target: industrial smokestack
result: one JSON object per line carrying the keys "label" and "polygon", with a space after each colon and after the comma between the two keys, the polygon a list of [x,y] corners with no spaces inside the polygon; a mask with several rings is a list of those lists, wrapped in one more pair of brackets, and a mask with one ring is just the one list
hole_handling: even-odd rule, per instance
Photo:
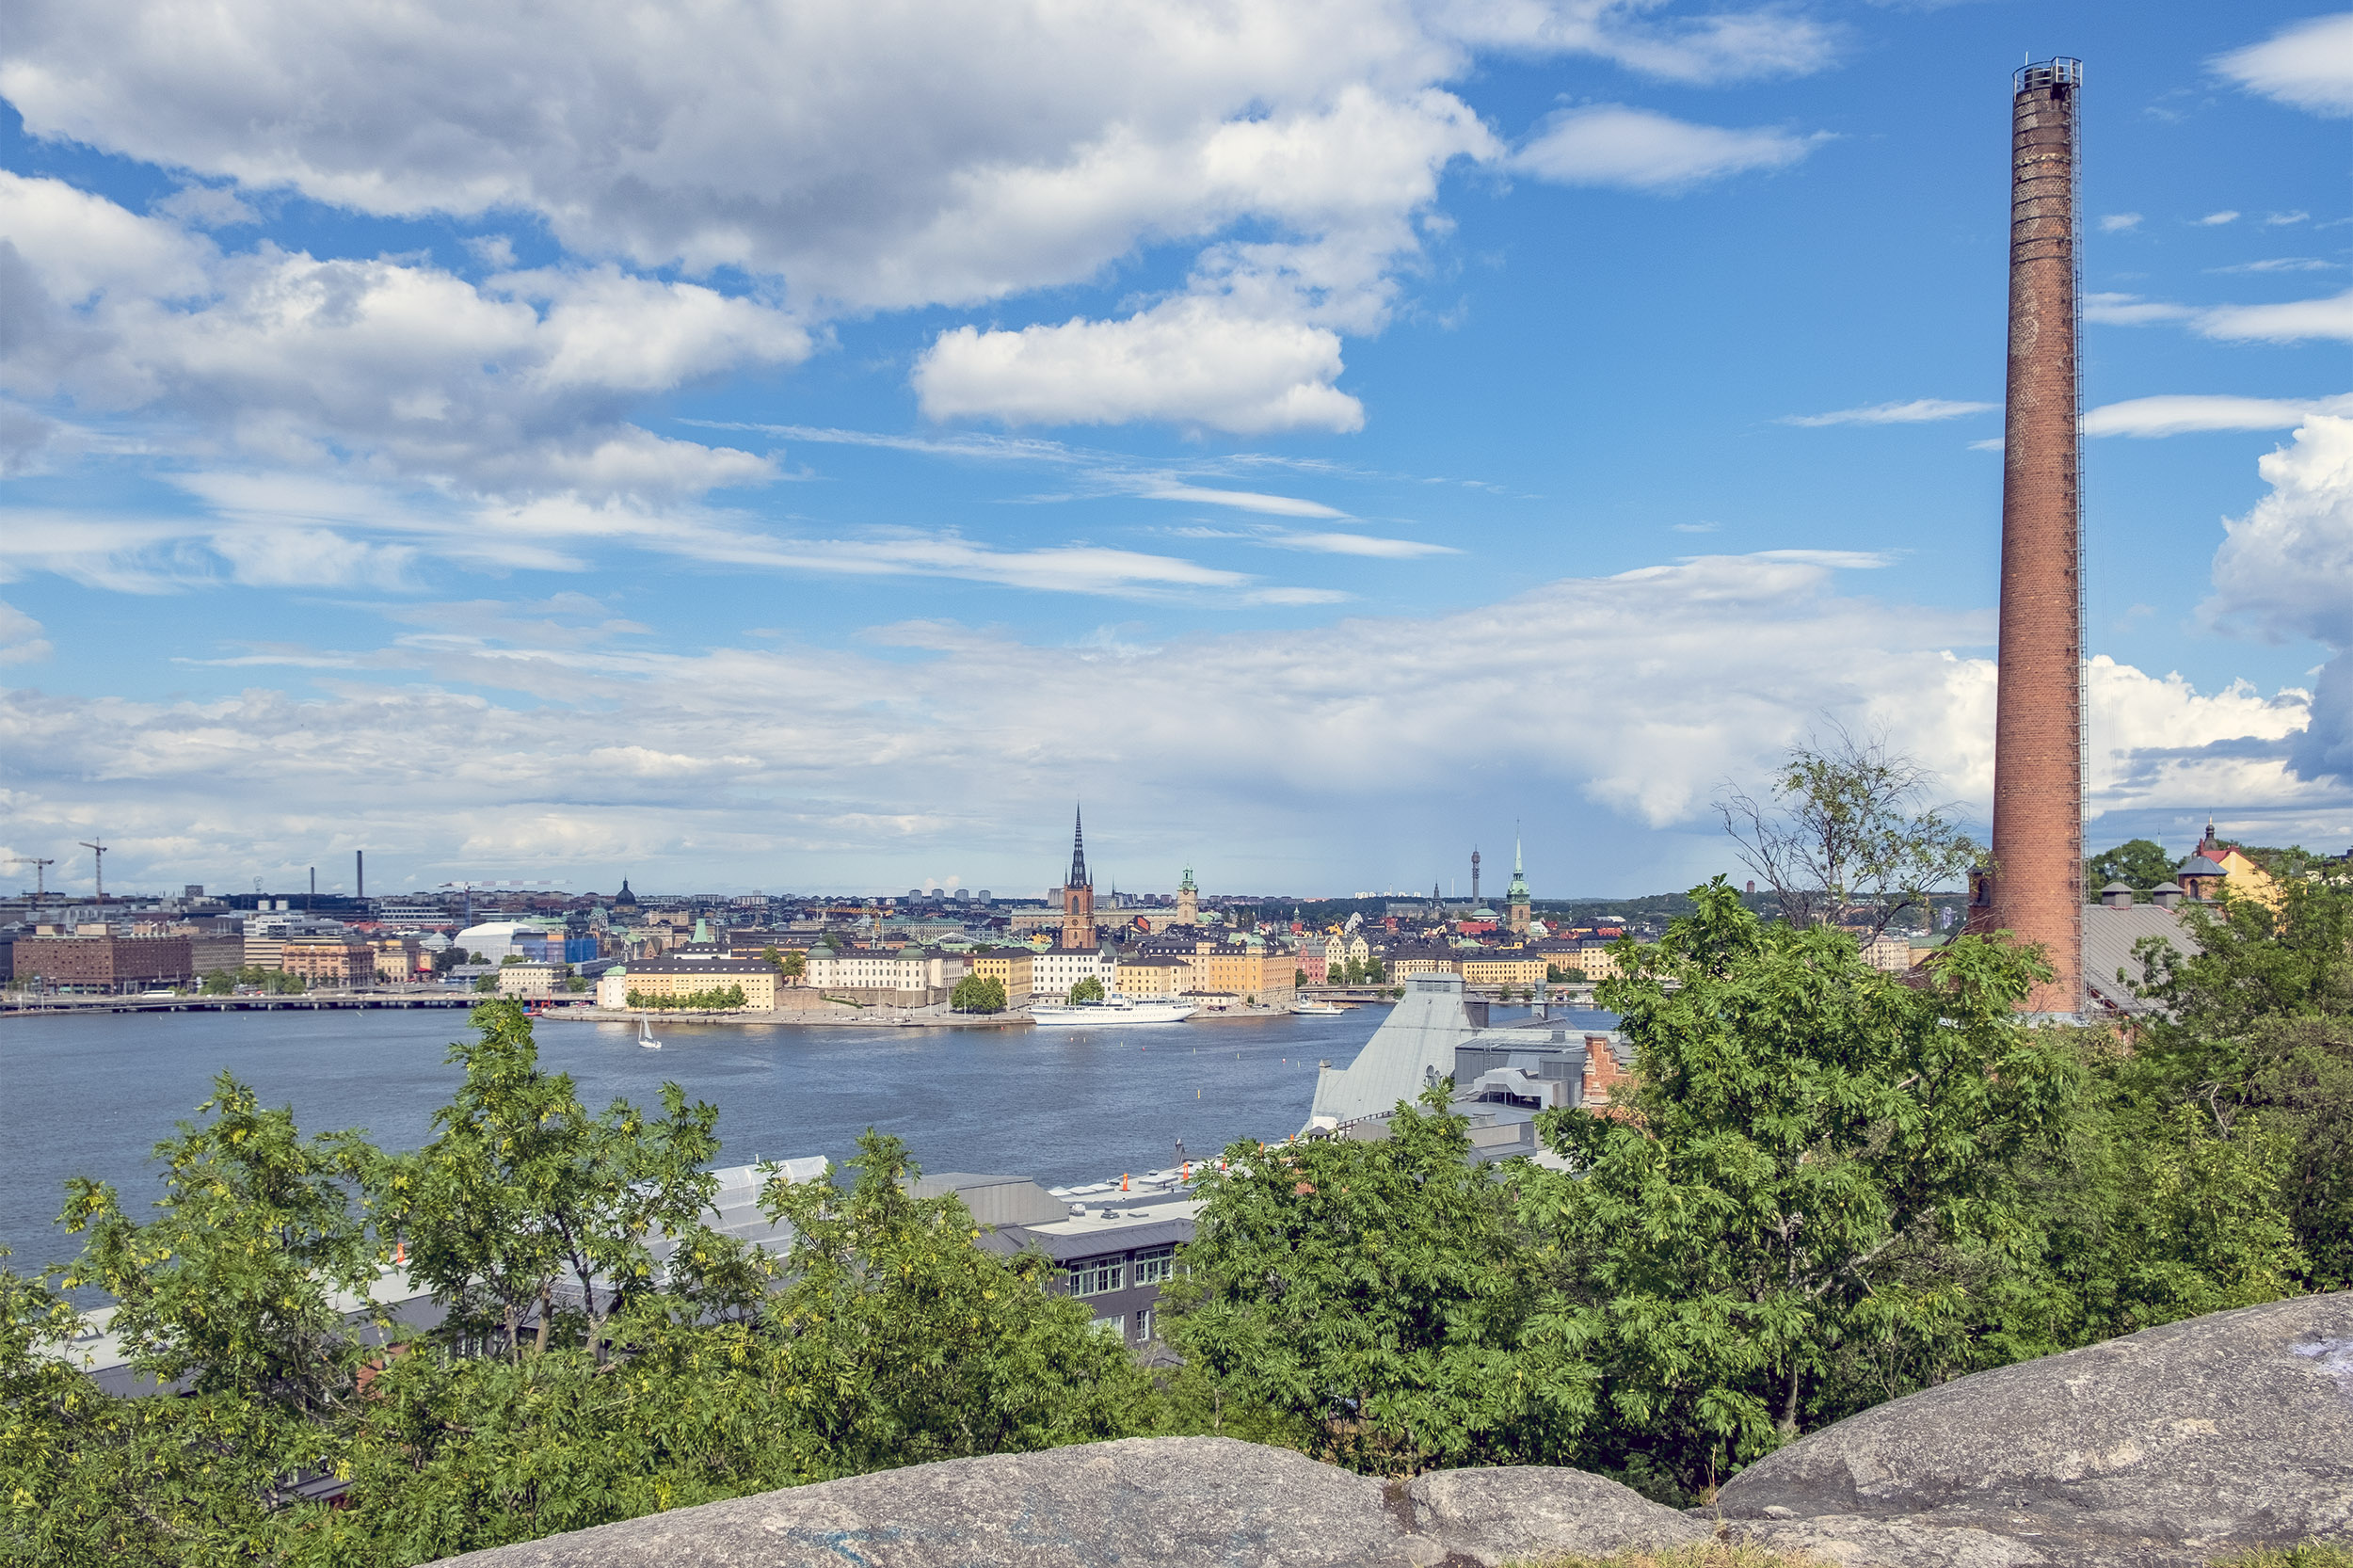
{"label": "industrial smokestack", "polygon": [[355,877],[356,885],[355,897],[364,901],[364,850],[355,850]]}
{"label": "industrial smokestack", "polygon": [[2078,104],[2082,62],[2062,56],[2021,69],[2013,76],[2012,194],[1993,853],[1992,924],[2042,949],[2054,974],[2026,1002],[2035,1014],[2073,1016],[2082,1013],[2082,899],[2084,738],[2082,641],[2083,596],[2078,467]]}

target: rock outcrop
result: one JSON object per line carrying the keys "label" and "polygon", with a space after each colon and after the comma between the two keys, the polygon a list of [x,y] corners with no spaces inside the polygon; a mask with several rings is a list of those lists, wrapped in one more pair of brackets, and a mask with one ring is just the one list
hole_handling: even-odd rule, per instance
{"label": "rock outcrop", "polygon": [[856,1477],[665,1513],[450,1560],[472,1568],[1433,1568],[1704,1539],[1706,1528],[1603,1479],[1570,1470],[1534,1468],[1445,1473],[1397,1488],[1289,1452],[1221,1438],[1127,1439],[1040,1452],[961,1460]]}
{"label": "rock outcrop", "polygon": [[1543,1466],[1448,1471],[1388,1486],[1285,1451],[1220,1438],[1140,1439],[908,1467],[688,1509],[452,1560],[473,1568],[1478,1568],[1737,1536],[1849,1568],[2186,1568],[2256,1545],[2353,1534],[2353,1293],[2222,1313],[1966,1379],[1882,1406],[1800,1440],[1733,1480],[1711,1510],[1676,1513],[1599,1476]]}
{"label": "rock outcrop", "polygon": [[[2353,1293],[2290,1300],[2178,1322],[2052,1357],[1979,1373],[1873,1409],[1803,1438],[1735,1477],[1719,1494],[1717,1512],[1745,1534],[1847,1562],[1905,1568],[1940,1562],[2192,1565],[2251,1546],[2353,1532]],[[1996,1548],[1963,1537],[1997,1537],[2021,1556],[1961,1556]]]}

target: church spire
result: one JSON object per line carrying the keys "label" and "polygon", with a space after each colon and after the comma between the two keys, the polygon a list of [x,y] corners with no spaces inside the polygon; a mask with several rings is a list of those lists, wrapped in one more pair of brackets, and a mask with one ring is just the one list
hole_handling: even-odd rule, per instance
{"label": "church spire", "polygon": [[1074,887],[1091,886],[1084,859],[1083,846],[1082,811],[1074,806],[1074,848],[1067,886]]}

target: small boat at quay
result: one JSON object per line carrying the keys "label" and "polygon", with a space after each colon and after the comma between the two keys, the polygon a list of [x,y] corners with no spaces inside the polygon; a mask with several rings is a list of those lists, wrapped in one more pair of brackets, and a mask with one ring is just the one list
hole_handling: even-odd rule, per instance
{"label": "small boat at quay", "polygon": [[1132,1025],[1181,1023],[1198,1010],[1196,1004],[1185,1001],[1141,1000],[1116,996],[1100,1001],[1035,1004],[1031,1010],[1034,1022],[1043,1027],[1122,1027]]}
{"label": "small boat at quay", "polygon": [[1310,1016],[1330,1016],[1342,1014],[1350,1010],[1339,1004],[1326,1000],[1309,999],[1298,1001],[1289,1006],[1289,1012],[1294,1015]]}

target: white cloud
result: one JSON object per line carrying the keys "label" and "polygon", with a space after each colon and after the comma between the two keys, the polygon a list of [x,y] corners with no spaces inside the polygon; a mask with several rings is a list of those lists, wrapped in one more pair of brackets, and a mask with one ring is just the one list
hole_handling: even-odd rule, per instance
{"label": "white cloud", "polygon": [[1473,43],[1525,53],[1577,53],[1596,56],[1646,74],[1675,81],[1707,84],[1806,73],[1825,68],[1838,58],[1840,40],[1833,30],[1791,10],[1772,8],[1686,17],[1658,17],[1656,0],[1438,0],[1423,8],[1442,32]]}
{"label": "white cloud", "polygon": [[1910,424],[1934,422],[1993,411],[2000,406],[1994,403],[1939,399],[1916,399],[1909,401],[1886,403],[1817,414],[1783,416],[1776,423],[1807,427],[1820,427],[1853,424]]}
{"label": "white cloud", "polygon": [[[747,363],[786,363],[808,351],[800,324],[872,311],[988,304],[1047,288],[1096,283],[1155,248],[1193,253],[1185,296],[1127,317],[947,334],[924,359],[919,390],[938,416],[1048,424],[1153,420],[1228,430],[1357,429],[1364,411],[1337,387],[1340,334],[1378,332],[1444,216],[1434,210],[1443,173],[1459,162],[1499,164],[1505,148],[1447,84],[1473,72],[1478,53],[1594,56],[1674,82],[1728,81],[1818,70],[1835,52],[1831,31],[1777,5],[1676,17],[1655,0],[1513,0],[1505,6],[1355,0],[1238,8],[1220,0],[1147,0],[1110,10],[1031,0],[984,7],[910,0],[879,10],[853,0],[713,0],[687,27],[618,0],[584,0],[562,17],[425,0],[393,12],[169,0],[21,0],[0,84],[31,132],[186,171],[191,182],[157,210],[199,225],[248,221],[239,193],[294,192],[348,211],[399,217],[520,214],[538,220],[573,255],[702,277],[731,268],[757,280],[759,304],[606,271],[495,278],[450,316],[495,317],[500,302],[530,303],[616,392],[663,364],[665,329],[694,338],[703,316],[725,316]],[[1618,109],[1610,127],[1585,124],[1600,180],[1658,185],[1793,161],[1812,143],[1773,131],[1726,132]],[[215,322],[236,315],[238,289],[269,300],[340,290],[383,310],[399,276],[418,298],[449,292],[424,266],[263,256],[237,280],[208,277]],[[500,485],[597,443],[541,428]],[[414,387],[398,408],[466,410],[467,397]],[[629,318],[612,333],[552,319],[566,310]],[[512,242],[494,234],[467,242],[492,266],[512,261]],[[289,342],[319,332],[325,318],[298,309],[282,323]],[[1065,394],[1036,384],[1041,364],[1080,373]],[[1135,369],[1181,383],[1164,397],[1133,386]],[[309,431],[273,431],[297,451]]]}
{"label": "white cloud", "polygon": [[1511,168],[1551,183],[1673,190],[1737,172],[1785,168],[1803,159],[1826,136],[1804,136],[1771,129],[1735,130],[1691,123],[1646,110],[1612,104],[1558,111],[1540,123],[1528,144],[1512,156]]}
{"label": "white cloud", "polygon": [[2218,307],[2201,313],[2197,328],[2206,336],[2229,340],[2260,340],[2280,343],[2303,341],[2316,338],[2353,342],[2353,290],[2327,298],[2260,305]]}
{"label": "white cloud", "polygon": [[2243,215],[2235,210],[2220,210],[2204,216],[2194,220],[2197,225],[2212,227],[2227,225],[2237,220]]}
{"label": "white cloud", "polygon": [[2342,13],[2292,24],[2265,41],[2229,53],[2215,62],[2218,70],[2246,88],[2293,105],[2329,116],[2353,115],[2353,13]]}
{"label": "white cloud", "polygon": [[1187,295],[1120,321],[1082,319],[1011,331],[959,328],[942,333],[920,360],[912,378],[924,414],[934,419],[989,418],[1011,424],[1101,424],[1156,420],[1244,433],[1302,429],[1353,431],[1364,424],[1362,404],[1331,385],[1341,370],[1340,337],[1328,328],[1234,314],[1215,300]]}
{"label": "white cloud", "polygon": [[2084,320],[2105,325],[2138,326],[2165,322],[2186,322],[2200,334],[2218,340],[2289,343],[2318,338],[2353,341],[2353,290],[2329,297],[2268,304],[2194,307],[2116,293],[2095,293],[2085,296]]}
{"label": "white cloud", "polygon": [[2313,414],[2296,431],[2291,444],[2263,457],[2258,470],[2272,488],[2243,518],[2226,520],[2228,536],[2214,558],[2214,594],[2203,609],[2223,625],[2273,640],[2317,640],[2337,654],[2322,671],[2313,694],[2312,728],[2296,745],[2297,768],[2306,777],[2353,776],[2353,418]]}
{"label": "white cloud", "polygon": [[269,247],[232,256],[157,218],[139,216],[57,181],[0,173],[0,300],[18,344],[0,362],[0,387],[32,400],[57,400],[92,411],[140,411],[202,432],[189,447],[210,453],[222,441],[257,462],[290,469],[360,468],[489,496],[568,491],[677,496],[766,480],[771,465],[755,454],[657,437],[625,422],[632,400],[739,367],[795,363],[810,350],[807,329],[784,312],[691,283],[654,281],[606,268],[511,273],[476,286],[431,266],[386,260],[323,260]]}
{"label": "white cloud", "polygon": [[1273,532],[1263,536],[1263,542],[1284,549],[1321,553],[1385,559],[1413,559],[1431,555],[1460,553],[1454,547],[1424,541],[1376,536],[1338,532]]}
{"label": "white cloud", "polygon": [[2211,274],[2254,274],[2335,270],[2341,268],[2344,264],[2313,258],[2288,257],[2265,259],[2205,269]]}
{"label": "white cloud", "polygon": [[2121,436],[2151,438],[2198,432],[2289,429],[2315,413],[2353,413],[2353,394],[2313,400],[2279,399],[2215,394],[2168,394],[2127,400],[2091,409],[2083,417],[2083,434],[2093,437]]}
{"label": "white cloud", "polygon": [[2084,321],[2096,324],[2136,326],[2166,321],[2188,319],[2197,313],[2193,309],[2177,304],[2146,300],[2137,295],[2110,292],[2092,292],[2083,297],[2082,313]]}
{"label": "white cloud", "polygon": [[2303,210],[2294,210],[2283,213],[2273,213],[2268,215],[2262,220],[2265,226],[2269,227],[2288,226],[2302,223],[2309,219],[2310,214]]}
{"label": "white cloud", "polygon": [[1268,515],[1306,518],[1337,519],[1347,515],[1337,508],[1305,499],[1160,481],[1134,492],[1146,499],[1221,506]]}
{"label": "white cloud", "polygon": [[[1193,845],[1218,844],[1220,876],[1318,890],[1356,871],[1367,844],[1451,843],[1460,826],[1465,758],[1545,820],[1621,823],[1709,836],[1705,801],[1718,778],[1756,776],[1822,711],[1888,729],[1981,811],[1990,787],[1993,687],[1992,616],[1842,593],[1836,572],[1877,556],[1789,552],[1707,557],[1597,579],[1572,579],[1460,613],[1188,637],[1156,649],[1096,641],[1040,646],[938,621],[875,632],[887,658],[833,643],[672,652],[611,629],[612,609],[582,595],[522,605],[404,606],[401,634],[376,648],[254,650],[248,668],[276,660],[320,681],[305,696],[263,689],[189,704],[0,693],[0,779],[22,831],[44,831],[99,811],[124,841],[123,874],[200,878],[208,866],[267,868],[291,838],[449,874],[527,875],[662,862],[666,879],[787,886],[908,879],[895,858],[956,851],[1000,887],[1042,854],[1075,768],[1122,777],[1123,800],[1102,829],[1140,881],[1174,871]],[[2217,693],[2101,663],[2093,671],[2096,804],[2121,813],[2212,805],[2293,811],[2345,798],[2283,773],[2303,699]],[[1622,866],[1645,886],[1686,874],[1658,859],[1663,840],[1632,833]],[[1551,853],[1594,875],[1590,833],[1562,831]],[[1329,601],[1330,589],[1253,589],[1262,602]],[[1249,701],[1203,705],[1203,691],[1248,691]],[[519,695],[513,702],[456,693],[461,686]]]}
{"label": "white cloud", "polygon": [[53,645],[40,635],[44,629],[40,621],[4,600],[0,600],[0,664],[29,663],[47,659],[54,651]]}
{"label": "white cloud", "polygon": [[2143,221],[2143,215],[2137,213],[2105,214],[2099,220],[2099,228],[2103,233],[2115,233],[2135,231]]}

